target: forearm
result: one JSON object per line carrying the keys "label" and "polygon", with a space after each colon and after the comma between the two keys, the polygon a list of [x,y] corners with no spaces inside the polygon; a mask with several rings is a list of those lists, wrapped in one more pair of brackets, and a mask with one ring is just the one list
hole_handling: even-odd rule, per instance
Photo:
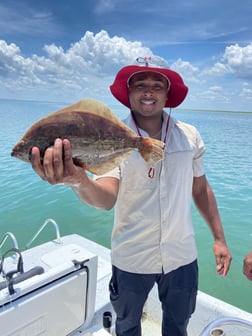
{"label": "forearm", "polygon": [[104,178],[96,180],[92,180],[88,175],[85,180],[76,185],[72,186],[72,188],[81,200],[91,206],[101,209],[107,210],[111,209],[114,205],[116,201],[118,188],[117,185],[117,180],[114,178]]}
{"label": "forearm", "polygon": [[217,273],[220,275],[226,276],[228,272],[232,258],[231,254],[227,246],[223,229],[220,217],[218,210],[217,203],[213,192],[205,176],[200,176],[202,177],[194,178],[193,187],[193,197],[196,205],[199,211],[209,226],[212,232],[214,238],[214,242],[213,249],[216,261],[216,265]]}
{"label": "forearm", "polygon": [[46,150],[44,154],[43,163],[41,161],[39,148],[33,147],[31,155],[31,163],[34,170],[41,178],[43,180],[53,185],[62,184],[69,186],[74,190],[81,200],[88,204],[97,208],[109,210],[113,207],[116,201],[117,197],[119,182],[115,177],[104,177],[94,181],[89,177],[83,168],[77,166],[73,163],[71,147],[69,140],[65,139],[63,141],[60,139],[56,139],[54,145]]}
{"label": "forearm", "polygon": [[193,195],[194,199],[194,201],[198,210],[210,228],[212,233],[215,240],[224,241],[225,243],[225,237],[218,209],[216,200],[213,192],[211,188],[208,183],[206,183],[204,188],[203,188],[199,191],[194,191]]}
{"label": "forearm", "polygon": [[211,230],[212,233],[215,241],[217,240],[225,242],[225,237],[217,205],[216,200],[212,191],[208,190],[207,193],[205,193],[195,202],[198,209],[202,216],[205,220]]}

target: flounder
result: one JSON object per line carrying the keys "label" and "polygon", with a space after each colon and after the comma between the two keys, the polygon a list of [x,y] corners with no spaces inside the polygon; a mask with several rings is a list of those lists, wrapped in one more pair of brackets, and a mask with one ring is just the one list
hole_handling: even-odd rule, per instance
{"label": "flounder", "polygon": [[75,164],[97,175],[103,174],[111,170],[120,164],[132,151],[137,150],[148,164],[152,167],[159,161],[163,159],[163,154],[164,142],[150,138],[139,137],[128,127],[113,114],[107,106],[100,102],[92,99],[84,99],[65,108],[50,114],[34,123],[26,132],[17,144],[13,148],[11,155],[26,162],[30,163],[30,155],[32,147],[36,146],[40,148],[41,156],[42,161],[45,150],[49,147],[53,145],[56,138],[67,139],[70,141],[73,155],[73,160]]}

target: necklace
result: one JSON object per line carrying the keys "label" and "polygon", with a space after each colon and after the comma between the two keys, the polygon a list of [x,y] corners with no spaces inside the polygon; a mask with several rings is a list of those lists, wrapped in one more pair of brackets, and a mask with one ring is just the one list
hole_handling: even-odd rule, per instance
{"label": "necklace", "polygon": [[[169,127],[170,117],[170,113],[169,113],[166,124],[165,136],[163,141],[166,145],[167,136]],[[132,118],[133,120],[139,136],[142,137],[142,135],[140,131],[140,129],[138,125],[134,115],[132,111],[131,112]],[[155,174],[155,169],[154,167],[150,167],[148,172],[148,176],[149,178],[153,178]],[[161,131],[162,131],[162,126],[161,128],[156,135],[155,135],[152,137],[158,136]]]}

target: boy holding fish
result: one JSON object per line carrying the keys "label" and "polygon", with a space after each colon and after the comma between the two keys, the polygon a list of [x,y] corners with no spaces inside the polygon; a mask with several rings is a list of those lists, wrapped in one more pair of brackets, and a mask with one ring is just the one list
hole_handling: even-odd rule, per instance
{"label": "boy holding fish", "polygon": [[33,169],[44,180],[52,184],[62,183],[71,187],[85,203],[101,209],[110,209],[115,206],[115,216],[112,237],[112,277],[109,285],[111,301],[117,316],[116,323],[116,335],[121,336],[141,336],[141,318],[144,304],[151,289],[156,282],[163,312],[162,336],[186,336],[189,319],[195,308],[198,285],[198,276],[197,253],[191,214],[191,203],[192,199],[211,230],[214,239],[213,250],[216,260],[217,273],[226,277],[232,258],[226,243],[225,237],[214,194],[206,178],[203,164],[204,144],[197,130],[192,126],[174,119],[163,108],[173,108],[181,104],[187,95],[188,90],[179,74],[169,69],[150,66],[145,58],[145,65],[130,65],[123,68],[118,72],[110,88],[113,96],[130,109],[130,113],[124,123],[140,137],[152,138],[163,142],[165,146],[163,152],[163,160],[149,165],[144,161],[138,151],[133,151],[115,168],[102,175],[90,178],[83,168],[73,162],[73,149],[68,138],[57,138],[52,146],[46,149],[41,162],[39,147],[33,147],[30,156]]}

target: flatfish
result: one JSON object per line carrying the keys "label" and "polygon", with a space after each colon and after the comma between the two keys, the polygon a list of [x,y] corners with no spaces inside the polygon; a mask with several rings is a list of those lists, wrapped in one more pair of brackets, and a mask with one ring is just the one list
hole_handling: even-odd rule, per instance
{"label": "flatfish", "polygon": [[74,163],[88,171],[97,175],[103,174],[118,166],[132,151],[138,151],[149,166],[154,167],[157,162],[163,159],[163,155],[164,142],[150,138],[139,137],[128,127],[113,114],[107,106],[100,102],[92,99],[84,99],[60,110],[52,113],[35,122],[26,132],[17,144],[13,148],[11,154],[12,156],[29,163],[31,150],[33,146],[39,147],[41,154],[41,160],[43,160],[43,156],[46,149],[54,144],[55,138],[67,139],[71,142]]}

